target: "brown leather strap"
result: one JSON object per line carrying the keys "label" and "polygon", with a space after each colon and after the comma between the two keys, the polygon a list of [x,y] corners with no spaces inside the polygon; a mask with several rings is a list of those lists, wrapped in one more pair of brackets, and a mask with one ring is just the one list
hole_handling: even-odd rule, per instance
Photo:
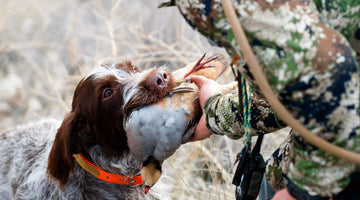
{"label": "brown leather strap", "polygon": [[271,106],[276,112],[279,117],[285,122],[302,137],[307,141],[313,145],[327,152],[332,155],[352,162],[356,164],[360,164],[360,154],[341,148],[326,141],[318,136],[314,134],[297,121],[285,108],[275,95],[260,67],[254,54],[250,46],[239,21],[232,4],[231,0],[221,0],[222,5],[226,16],[231,25],[233,31],[237,42],[240,47],[244,57],[257,84]]}

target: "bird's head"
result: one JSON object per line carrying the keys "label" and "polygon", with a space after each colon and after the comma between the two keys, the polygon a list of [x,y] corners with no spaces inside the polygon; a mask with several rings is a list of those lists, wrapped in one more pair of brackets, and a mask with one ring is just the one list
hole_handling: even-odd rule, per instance
{"label": "bird's head", "polygon": [[157,160],[151,156],[145,161],[144,162],[141,171],[141,176],[144,181],[145,187],[145,194],[147,194],[147,193],[153,185],[157,183],[157,182],[161,176],[161,171],[162,173],[161,167],[161,163]]}

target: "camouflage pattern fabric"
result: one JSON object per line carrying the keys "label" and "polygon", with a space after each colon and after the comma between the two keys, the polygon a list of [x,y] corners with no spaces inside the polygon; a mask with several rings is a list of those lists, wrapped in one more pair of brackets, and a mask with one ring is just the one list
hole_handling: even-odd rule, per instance
{"label": "camouflage pattern fabric", "polygon": [[[233,4],[252,48],[272,88],[280,100],[291,113],[297,119],[315,134],[336,145],[356,152],[360,152],[359,68],[356,60],[356,54],[349,43],[350,39],[359,40],[360,14],[360,0],[318,0],[314,1],[298,0],[233,0]],[[283,187],[281,173],[285,172],[296,186],[312,195],[329,196],[335,195],[348,185],[349,181],[348,175],[355,169],[355,164],[334,157],[308,143],[295,133],[285,144],[274,153],[274,158],[268,162],[267,177],[276,189]],[[188,23],[209,39],[211,43],[225,47],[230,56],[241,55],[241,50],[237,44],[230,26],[226,19],[219,0],[176,0],[176,5]],[[213,133],[224,134],[234,139],[240,138],[244,131],[242,119],[235,108],[238,104],[237,94],[230,94],[222,96],[215,96],[209,99],[206,104],[207,126]],[[253,98],[252,105],[252,120],[251,125],[254,133],[259,129],[269,132],[284,126],[264,100]],[[238,68],[252,87],[256,95],[262,97],[247,66],[242,66],[238,63]],[[280,160],[288,160],[290,165],[282,164]]]}
{"label": "camouflage pattern fabric", "polygon": [[[239,104],[238,100],[238,94],[230,94],[224,95],[219,94],[212,97],[207,100],[204,107],[206,116],[207,128],[213,133],[221,135],[225,134],[232,139],[240,139],[243,135],[245,133],[245,129],[243,121],[243,115],[239,113],[238,109]],[[252,104],[257,106],[251,106],[251,127],[252,133],[255,133],[259,130],[265,131],[267,133],[275,131],[286,126],[277,116],[275,112],[272,110],[264,99],[253,98]]]}

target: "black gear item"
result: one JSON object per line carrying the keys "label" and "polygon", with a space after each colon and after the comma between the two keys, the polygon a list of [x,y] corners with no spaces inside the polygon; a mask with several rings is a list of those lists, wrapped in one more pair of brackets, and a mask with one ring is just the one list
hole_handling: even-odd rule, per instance
{"label": "black gear item", "polygon": [[262,140],[264,136],[264,132],[258,133],[258,138],[255,146],[251,152],[251,144],[246,144],[240,153],[240,160],[236,171],[234,176],[233,183],[236,187],[236,192],[235,192],[237,200],[255,200],[257,197],[259,192],[260,186],[266,166],[263,158],[260,152]]}

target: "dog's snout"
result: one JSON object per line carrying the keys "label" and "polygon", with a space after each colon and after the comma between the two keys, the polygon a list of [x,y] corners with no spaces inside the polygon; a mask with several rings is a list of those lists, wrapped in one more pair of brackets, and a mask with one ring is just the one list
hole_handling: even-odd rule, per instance
{"label": "dog's snout", "polygon": [[157,88],[163,88],[168,86],[169,80],[169,76],[167,72],[163,71],[157,71],[157,72],[153,74],[153,75],[150,79],[149,83],[150,87]]}

